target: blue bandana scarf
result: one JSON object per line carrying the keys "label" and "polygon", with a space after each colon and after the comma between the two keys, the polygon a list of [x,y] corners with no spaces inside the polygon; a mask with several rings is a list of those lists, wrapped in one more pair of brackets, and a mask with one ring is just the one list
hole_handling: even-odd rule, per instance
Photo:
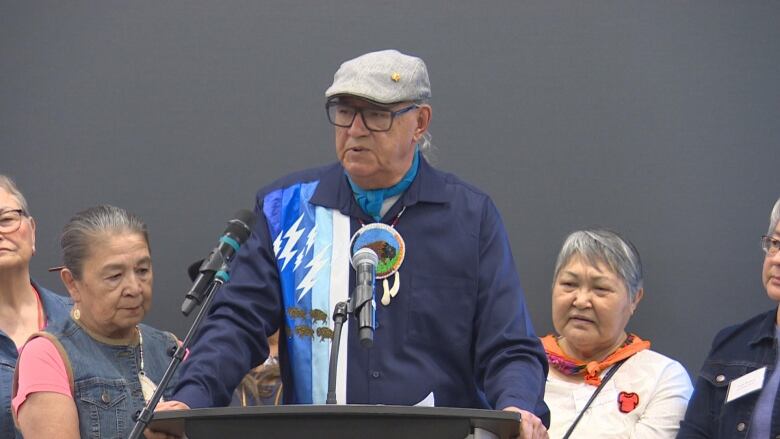
{"label": "blue bandana scarf", "polygon": [[402,179],[396,184],[389,188],[370,190],[362,189],[347,176],[355,198],[362,210],[374,218],[375,221],[381,221],[381,217],[380,213],[382,205],[385,199],[400,194],[410,186],[416,176],[419,165],[419,147],[417,147],[411,167]]}

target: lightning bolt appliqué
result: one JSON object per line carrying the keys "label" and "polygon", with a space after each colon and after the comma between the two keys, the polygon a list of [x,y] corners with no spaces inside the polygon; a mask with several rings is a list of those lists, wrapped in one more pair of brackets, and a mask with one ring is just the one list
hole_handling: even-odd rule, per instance
{"label": "lightning bolt appliqu\u00e9", "polygon": [[283,271],[296,252],[294,248],[304,231],[304,230],[298,228],[303,218],[302,214],[283,236],[287,240],[281,253],[277,255],[277,259],[284,260],[282,267],[280,271]]}
{"label": "lightning bolt appliqu\u00e9", "polygon": [[318,272],[325,266],[326,261],[324,257],[325,253],[330,249],[330,245],[328,245],[319,252],[305,267],[310,269],[298,286],[296,290],[303,290],[300,294],[297,300],[299,302],[314,286]]}
{"label": "lightning bolt appliqu\u00e9", "polygon": [[314,244],[317,233],[317,226],[316,223],[307,236],[307,240],[306,245],[304,250],[298,253],[294,266],[293,271],[297,270],[301,263],[305,255],[307,254]]}

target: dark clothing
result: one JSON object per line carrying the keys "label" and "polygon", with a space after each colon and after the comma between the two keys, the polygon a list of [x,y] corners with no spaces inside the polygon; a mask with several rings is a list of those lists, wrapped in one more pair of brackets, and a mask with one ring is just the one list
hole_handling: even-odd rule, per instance
{"label": "dark clothing", "polygon": [[[752,318],[741,324],[723,329],[714,339],[711,350],[703,366],[695,385],[694,391],[677,438],[747,438],[754,407],[760,393],[756,391],[729,402],[725,402],[730,382],[762,367],[767,367],[764,384],[769,379],[775,367],[778,353],[778,342],[774,335],[778,310],[773,310]],[[780,438],[780,393],[777,393],[774,404],[770,438]]]}
{"label": "dark clothing", "polygon": [[[4,332],[0,330],[0,439],[22,438],[21,434],[15,430],[11,409],[11,398],[14,369],[18,360],[18,351],[14,342]],[[32,286],[38,291],[47,324],[49,325],[63,321],[68,318],[68,314],[72,304],[70,298],[62,296],[40,286],[31,280]]]}
{"label": "dark clothing", "polygon": [[[487,195],[452,175],[435,170],[422,158],[416,178],[382,220],[389,224],[405,208],[395,227],[406,243],[405,258],[400,268],[400,291],[388,306],[381,305],[377,297],[376,319],[378,323],[372,349],[361,348],[354,323],[348,326],[347,365],[346,403],[354,404],[382,404],[413,405],[433,392],[436,406],[502,409],[512,405],[534,413],[548,423],[550,414],[543,400],[547,364],[545,354],[533,330],[504,227],[494,203]],[[299,218],[345,215],[346,239],[333,239],[333,246],[349,244],[349,237],[364,223],[374,222],[356,203],[341,164],[335,164],[290,175],[261,190],[256,197],[258,220],[247,243],[241,248],[233,264],[230,282],[219,292],[181,373],[182,381],[174,398],[194,408],[229,404],[232,391],[247,371],[269,354],[265,336],[282,327],[280,353],[285,403],[320,403],[316,385],[328,370],[301,363],[296,357],[307,344],[315,349],[329,345],[311,334],[323,328],[308,315],[325,309],[329,317],[336,302],[311,310],[290,301],[290,297],[303,302],[315,294],[307,272],[321,266],[295,259],[308,254],[307,236],[313,234]],[[348,274],[350,292],[354,285],[347,258],[334,263],[332,271]],[[325,233],[321,223],[317,223],[319,233]],[[306,366],[313,371],[300,374]]]}

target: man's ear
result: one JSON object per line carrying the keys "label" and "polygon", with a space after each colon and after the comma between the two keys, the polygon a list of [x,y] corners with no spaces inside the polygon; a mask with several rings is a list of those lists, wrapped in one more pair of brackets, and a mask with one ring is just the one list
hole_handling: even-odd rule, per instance
{"label": "man's ear", "polygon": [[422,104],[419,109],[417,119],[417,126],[415,132],[415,140],[419,140],[420,137],[427,131],[430,124],[431,119],[432,115],[432,108],[426,104]]}

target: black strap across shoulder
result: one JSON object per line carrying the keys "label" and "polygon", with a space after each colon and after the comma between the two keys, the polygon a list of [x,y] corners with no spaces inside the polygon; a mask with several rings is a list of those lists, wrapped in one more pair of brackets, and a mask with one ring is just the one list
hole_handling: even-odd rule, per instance
{"label": "black strap across shoulder", "polygon": [[574,421],[569,428],[566,433],[563,437],[563,439],[569,439],[570,436],[578,423],[581,419],[585,412],[606,384],[619,368],[627,359],[623,359],[615,364],[605,375],[602,379],[601,382]]}

